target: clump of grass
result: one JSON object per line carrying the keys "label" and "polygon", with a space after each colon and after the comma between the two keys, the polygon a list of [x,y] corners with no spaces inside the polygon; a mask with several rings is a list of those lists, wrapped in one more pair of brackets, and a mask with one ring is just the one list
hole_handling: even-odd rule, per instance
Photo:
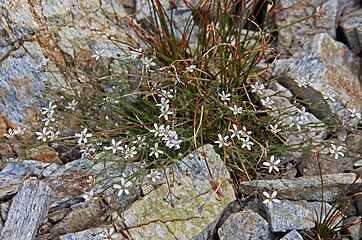
{"label": "clump of grass", "polygon": [[[95,78],[85,72],[80,80],[81,84],[56,89],[50,87],[50,93],[54,101],[42,110],[44,127],[36,134],[38,140],[49,143],[55,148],[64,149],[68,152],[80,151],[81,155],[95,161],[108,161],[116,159],[118,164],[142,163],[136,172],[124,177],[122,184],[126,188],[134,186],[128,182],[145,175],[153,181],[159,180],[165,167],[179,160],[204,144],[213,144],[237,181],[257,179],[277,175],[282,164],[279,158],[286,152],[290,152],[314,149],[318,147],[331,148],[329,153],[338,157],[344,154],[344,149],[330,141],[321,141],[309,134],[329,127],[320,122],[309,123],[308,118],[309,114],[304,107],[297,108],[290,106],[280,109],[276,108],[275,100],[281,92],[271,92],[265,88],[271,83],[266,77],[269,61],[276,58],[270,46],[274,38],[272,34],[276,30],[269,28],[269,20],[275,15],[273,1],[264,1],[265,6],[259,6],[255,0],[245,5],[244,1],[220,0],[201,1],[195,6],[184,0],[191,13],[184,27],[177,26],[174,10],[166,10],[158,0],[148,0],[151,15],[140,24],[131,18],[130,25],[138,39],[130,39],[122,43],[128,46],[124,51],[126,56],[116,59],[123,62],[126,70],[121,74],[111,74]],[[304,137],[301,142],[288,142],[289,135],[298,135]],[[256,16],[262,9],[266,9],[265,17],[260,23]],[[93,61],[102,61],[101,57],[96,57]],[[123,193],[128,194],[123,188],[117,187]]]}

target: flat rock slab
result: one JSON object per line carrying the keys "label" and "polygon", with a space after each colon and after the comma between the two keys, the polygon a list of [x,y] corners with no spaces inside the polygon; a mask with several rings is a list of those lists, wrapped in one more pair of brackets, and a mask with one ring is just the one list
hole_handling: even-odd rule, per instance
{"label": "flat rock slab", "polygon": [[[321,190],[321,182],[319,176],[310,176],[306,177],[302,177],[293,179],[269,180],[257,180],[244,182],[240,184],[239,191],[250,196],[256,192],[270,191],[272,189],[278,192],[278,199],[302,200],[315,201],[322,201]],[[338,199],[351,185],[355,181],[356,175],[353,173],[342,173],[338,174],[323,175],[324,185],[324,200],[327,202],[332,202]]]}
{"label": "flat rock slab", "polygon": [[256,213],[248,210],[247,210],[231,214],[221,227],[219,228],[218,233],[221,240],[232,240],[237,239],[242,240],[257,239],[261,239],[265,240],[272,239],[271,234],[269,227],[268,222]]}
{"label": "flat rock slab", "polygon": [[34,181],[30,180],[23,183],[14,199],[9,211],[7,219],[1,233],[0,239],[29,240],[34,239],[38,226],[43,222],[48,212],[50,203],[51,195],[51,189],[47,185],[43,183],[38,181]]}
{"label": "flat rock slab", "polygon": [[[223,210],[228,204],[236,199],[234,193],[230,180],[229,174],[221,158],[216,153],[211,145],[207,145],[197,150],[192,156],[187,157],[182,160],[178,164],[167,169],[169,185],[165,181],[161,182],[161,186],[149,192],[140,200],[134,202],[132,206],[123,213],[125,227],[133,239],[189,239],[200,234],[202,230],[219,217]],[[214,178],[220,186],[219,189],[223,196],[218,195],[213,189],[211,182],[211,178],[206,165],[206,161]]]}

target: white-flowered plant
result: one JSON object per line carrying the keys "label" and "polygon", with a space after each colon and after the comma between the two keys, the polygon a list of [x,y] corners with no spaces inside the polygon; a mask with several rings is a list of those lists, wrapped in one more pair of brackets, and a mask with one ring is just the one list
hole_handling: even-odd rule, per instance
{"label": "white-flowered plant", "polygon": [[157,170],[152,169],[150,173],[150,174],[147,175],[147,178],[149,178],[153,181],[151,182],[155,182],[161,179],[162,179],[162,177],[161,173]]}
{"label": "white-flowered plant", "polygon": [[117,141],[117,143],[115,139],[112,139],[111,142],[111,146],[105,146],[104,149],[107,150],[112,150],[113,155],[114,154],[118,151],[122,152],[124,149],[122,145],[121,147],[122,141]]}
{"label": "white-flowered plant", "polygon": [[337,146],[333,144],[331,144],[331,149],[330,147],[329,152],[332,156],[333,154],[336,160],[337,158],[338,160],[339,156],[344,157],[345,153],[344,155],[344,150],[343,146]]}
{"label": "white-flowered plant", "polygon": [[80,138],[78,139],[78,143],[79,145],[83,143],[86,144],[87,144],[88,140],[89,137],[90,139],[93,135],[91,133],[87,133],[87,128],[84,128],[83,131],[79,132],[81,133],[76,133],[75,136],[76,137]]}
{"label": "white-flowered plant", "polygon": [[115,184],[114,183],[113,188],[118,189],[120,190],[118,192],[117,195],[119,198],[123,193],[127,195],[129,195],[130,191],[129,193],[130,187],[131,187],[133,183],[131,181],[127,181],[123,178],[121,178],[120,183],[121,184]]}
{"label": "white-flowered plant", "polygon": [[218,144],[220,145],[217,147],[221,148],[223,147],[227,147],[231,144],[228,141],[229,137],[227,134],[224,138],[221,134],[218,134],[218,140],[213,143]]}
{"label": "white-flowered plant", "polygon": [[270,194],[269,193],[264,191],[263,194],[265,197],[265,201],[264,199],[263,204],[268,204],[270,206],[274,203],[278,203],[281,201],[277,199],[276,200],[277,193],[278,192],[274,191]]}
{"label": "white-flowered plant", "polygon": [[275,159],[275,156],[271,156],[269,161],[263,162],[263,165],[269,168],[269,173],[272,173],[273,169],[275,172],[279,172],[279,168],[276,166],[280,163],[280,159]]}

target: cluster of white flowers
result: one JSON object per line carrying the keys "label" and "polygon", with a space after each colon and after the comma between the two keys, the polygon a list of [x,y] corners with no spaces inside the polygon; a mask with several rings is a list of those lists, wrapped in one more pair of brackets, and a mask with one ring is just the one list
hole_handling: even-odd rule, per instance
{"label": "cluster of white flowers", "polygon": [[24,135],[26,131],[26,128],[22,128],[18,127],[19,128],[15,129],[10,128],[8,129],[8,133],[6,134],[4,134],[2,135],[8,138],[11,138],[17,135]]}
{"label": "cluster of white flowers", "polygon": [[234,138],[238,140],[242,143],[241,147],[244,148],[248,148],[246,149],[251,150],[251,146],[255,144],[250,140],[251,131],[247,131],[246,127],[244,125],[240,130],[236,124],[233,124],[231,129],[229,129],[229,132],[231,132],[231,136],[227,135],[223,137],[221,134],[218,134],[218,140],[213,142],[216,144],[218,144],[218,147],[221,148],[225,146],[226,147],[230,146],[230,142],[228,142],[229,138],[231,139],[235,139]]}
{"label": "cluster of white flowers", "polygon": [[[152,134],[153,132],[155,137],[160,137],[163,141],[166,147],[170,148],[179,149],[182,141],[178,138],[178,135],[176,131],[172,130],[171,129],[170,125],[168,125],[165,127],[164,125],[158,126],[157,123],[154,123],[154,129],[149,130]],[[156,159],[158,155],[158,153],[156,156],[156,152],[160,153],[162,154],[158,148],[158,145],[155,145],[154,147],[149,150],[153,151],[150,153],[150,157],[152,155],[151,153],[155,154]]]}

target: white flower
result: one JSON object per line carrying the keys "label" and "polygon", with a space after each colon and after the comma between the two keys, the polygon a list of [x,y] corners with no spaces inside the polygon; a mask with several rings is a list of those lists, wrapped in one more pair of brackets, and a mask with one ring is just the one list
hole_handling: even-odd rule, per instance
{"label": "white flower", "polygon": [[158,149],[158,143],[156,142],[153,148],[152,146],[150,149],[151,151],[149,155],[150,156],[155,155],[156,158],[160,157],[159,156],[159,154],[163,154],[163,151]]}
{"label": "white flower", "polygon": [[68,106],[64,107],[69,110],[75,111],[75,107],[78,103],[78,101],[72,100],[72,102],[68,102]]}
{"label": "white flower", "polygon": [[258,82],[254,82],[256,83],[251,85],[252,91],[250,92],[253,92],[257,94],[261,94],[263,89],[264,89],[264,84],[260,84],[260,86]]}
{"label": "white flower", "polygon": [[89,186],[91,186],[95,184],[95,178],[93,176],[89,176],[87,180],[85,181],[87,182]]}
{"label": "white flower", "polygon": [[92,137],[92,134],[88,133],[87,132],[87,128],[83,128],[85,129],[78,134],[75,134],[75,136],[79,138],[78,140],[78,144],[81,144],[82,142],[86,144],[89,141],[86,139]]}
{"label": "white flower", "polygon": [[37,139],[39,140],[43,140],[41,141],[46,142],[47,138],[49,134],[49,131],[47,131],[46,127],[44,127],[42,132],[37,132],[34,134],[38,135]]}
{"label": "white flower", "polygon": [[50,141],[54,141],[58,138],[59,134],[59,131],[53,131],[49,130],[48,133],[48,137]]}
{"label": "white flower", "polygon": [[271,123],[269,126],[272,133],[273,131],[274,134],[278,134],[276,133],[281,132],[281,129],[278,128],[278,124],[275,124],[274,127]]}
{"label": "white flower", "polygon": [[231,99],[230,100],[231,94],[229,93],[226,94],[223,90],[221,94],[220,93],[218,94],[220,97],[222,102],[223,101],[226,105],[226,101],[230,101]]}
{"label": "white flower", "polygon": [[160,109],[161,113],[158,118],[164,117],[164,118],[167,122],[169,118],[168,119],[168,115],[172,115],[173,113],[172,111],[168,111],[171,109],[169,109],[169,105],[168,105],[164,108],[162,108]]}
{"label": "white flower", "polygon": [[137,48],[139,49],[134,49],[133,48],[132,53],[130,57],[134,59],[138,58],[138,57],[142,56],[143,49],[141,48]]}
{"label": "white flower", "polygon": [[242,135],[243,137],[244,132],[238,128],[236,124],[233,124],[232,126],[233,128],[228,130],[232,133],[231,138],[237,137],[239,141]]}
{"label": "white flower", "polygon": [[50,114],[48,113],[46,118],[42,119],[42,121],[43,121],[45,126],[48,126],[50,122],[55,122],[55,120],[52,115],[53,114]]}
{"label": "white flower", "polygon": [[91,202],[94,202],[97,198],[95,194],[94,194],[93,190],[90,190],[88,194],[87,192],[82,196],[85,200],[85,201],[93,203]]}
{"label": "white flower", "polygon": [[250,138],[248,137],[244,138],[239,139],[243,142],[243,143],[241,147],[243,148],[245,147],[249,150],[251,150],[251,145],[255,145],[254,144],[251,140],[250,142]]}
{"label": "white flower", "polygon": [[113,140],[112,138],[111,143],[113,145],[104,147],[105,150],[112,150],[112,153],[115,154],[117,150],[122,151],[123,151],[123,147],[118,145],[122,144],[122,141],[120,141],[116,142],[114,138]]}
{"label": "white flower", "polygon": [[[164,132],[164,137],[161,139],[165,141],[165,143],[166,147],[170,148],[174,147],[175,149],[179,149],[180,147],[181,140],[178,140],[178,136],[176,132],[177,131],[168,130]],[[169,127],[168,125],[166,128]]]}
{"label": "white flower", "polygon": [[275,165],[278,165],[280,163],[280,159],[278,159],[274,160],[275,157],[273,156],[271,156],[270,159],[269,163],[268,161],[264,162],[263,163],[264,166],[269,167],[269,173],[271,173],[274,169],[277,172],[279,172],[279,168]]}
{"label": "white flower", "polygon": [[276,191],[272,191],[274,192],[270,195],[269,193],[265,192],[263,192],[263,194],[266,198],[263,202],[263,204],[266,204],[271,205],[273,202],[278,203],[281,201],[275,198],[277,196],[277,192]]}
{"label": "white flower", "polygon": [[303,87],[306,88],[310,85],[311,85],[314,80],[314,79],[309,78],[309,76],[305,77],[299,77],[294,80],[298,85],[299,87]]}
{"label": "white flower", "polygon": [[152,182],[156,182],[157,180],[162,178],[161,173],[159,171],[155,170],[151,170],[151,173],[146,176],[152,180]]}
{"label": "white flower", "polygon": [[344,157],[344,153],[342,152],[343,148],[342,146],[337,146],[333,144],[331,144],[332,148],[330,150],[329,148],[329,153],[335,156],[335,159],[338,159],[339,155],[343,157]]}
{"label": "white flower", "polygon": [[349,112],[351,112],[351,117],[350,115],[351,118],[358,117],[356,118],[361,119],[361,113],[356,110],[358,109],[353,108],[355,109],[348,109]]}
{"label": "white flower", "polygon": [[126,160],[128,158],[133,158],[135,154],[136,156],[137,152],[136,150],[135,152],[136,147],[132,146],[134,147],[128,147],[128,145],[125,145],[124,148],[124,152]]}
{"label": "white flower", "polygon": [[242,127],[242,131],[241,135],[244,137],[248,137],[253,133],[251,131],[247,131],[247,130],[245,126]]}
{"label": "white flower", "polygon": [[159,128],[158,126],[155,122],[154,125],[154,129],[149,130],[152,134],[153,132],[155,137],[159,136],[163,136],[165,128],[164,125],[161,125]]}
{"label": "white flower", "polygon": [[145,57],[144,62],[143,60],[143,64],[144,64],[146,68],[149,68],[153,66],[156,66],[156,63],[155,63],[153,58]]}
{"label": "white flower", "polygon": [[214,143],[219,144],[219,148],[224,147],[222,146],[227,146],[225,147],[229,146],[229,143],[227,141],[229,137],[229,136],[222,137],[222,135],[220,134],[218,134],[218,138],[219,140],[214,142]]}
{"label": "white flower", "polygon": [[328,91],[323,93],[323,98],[326,100],[332,100],[330,101],[335,102],[335,94],[333,94],[329,89]]}
{"label": "white flower", "polygon": [[161,109],[165,109],[170,106],[169,105],[168,103],[170,102],[170,101],[163,97],[161,99],[161,103],[156,104],[157,107],[158,105]]}
{"label": "white flower", "polygon": [[196,65],[191,65],[187,67],[186,68],[186,72],[190,73],[194,72],[195,68],[196,70]]}
{"label": "white flower", "polygon": [[231,107],[228,108],[232,110],[234,115],[241,114],[242,112],[242,107],[238,107],[237,105],[234,105],[232,109]]}
{"label": "white flower", "polygon": [[168,91],[164,90],[161,90],[161,94],[157,95],[160,97],[165,97],[169,99],[172,99],[174,97],[173,92],[174,92],[172,89]]}
{"label": "white flower", "polygon": [[268,108],[270,108],[271,110],[273,103],[274,105],[274,101],[269,98],[271,97],[266,97],[265,99],[261,99],[262,104]]}
{"label": "white flower", "polygon": [[2,135],[8,138],[12,138],[15,134],[16,136],[16,132],[12,130],[14,129],[10,128],[8,130],[8,134],[4,134]]}
{"label": "white flower", "polygon": [[[96,150],[93,146],[92,144],[86,144],[88,145],[82,144],[80,145],[81,149],[80,151],[82,154],[81,158],[92,158],[92,156],[95,152]],[[98,142],[97,145],[99,144]]]}
{"label": "white flower", "polygon": [[105,239],[109,240],[110,239],[119,239],[120,237],[115,231],[113,227],[108,230],[106,228],[104,231]]}
{"label": "white flower", "polygon": [[48,114],[52,115],[54,113],[54,109],[58,106],[57,105],[53,105],[53,102],[50,102],[48,106],[49,107],[43,107],[42,110],[43,110],[42,115],[46,115]]}
{"label": "white flower", "polygon": [[24,135],[25,134],[26,128],[22,128],[18,127],[17,129],[14,129],[14,135]]}
{"label": "white flower", "polygon": [[122,195],[124,192],[127,196],[129,193],[129,188],[132,184],[132,182],[131,181],[127,181],[123,178],[121,178],[120,183],[121,184],[115,184],[114,183],[113,188],[118,189],[119,189],[119,191],[117,195],[118,197]]}

